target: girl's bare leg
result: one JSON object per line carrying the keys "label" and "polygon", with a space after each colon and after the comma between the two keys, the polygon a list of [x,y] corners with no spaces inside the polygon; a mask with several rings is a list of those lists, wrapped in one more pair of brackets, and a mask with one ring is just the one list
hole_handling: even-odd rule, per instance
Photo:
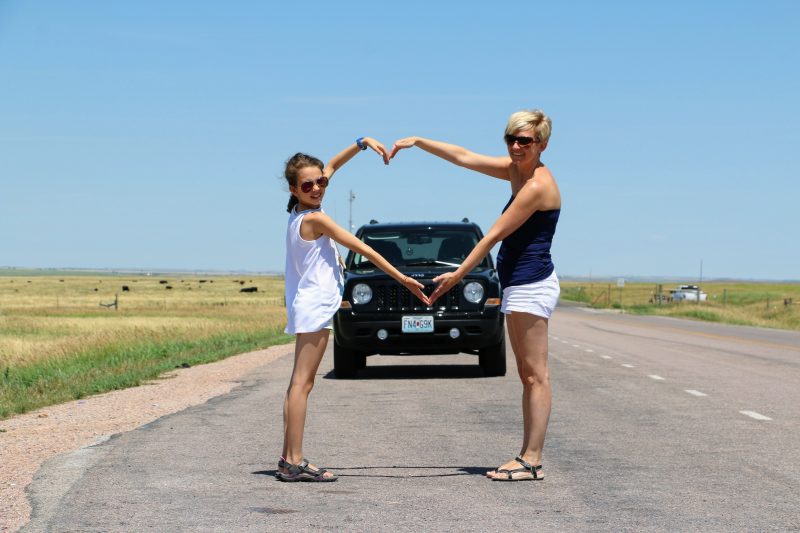
{"label": "girl's bare leg", "polygon": [[[303,438],[307,409],[308,397],[313,387],[316,374],[327,346],[330,330],[324,329],[318,332],[297,334],[296,338],[294,366],[289,386],[286,393],[284,405],[284,441],[282,454],[290,464],[299,464],[303,458]],[[285,474],[287,469],[281,469]]]}
{"label": "girl's bare leg", "polygon": [[[511,313],[506,316],[510,340],[517,364],[518,372],[523,386],[522,401],[523,423],[523,440],[520,456],[534,466],[541,463],[543,445],[549,420],[552,399],[547,359],[548,355],[548,322],[545,318],[526,313]],[[521,466],[513,460],[499,467],[505,469],[515,469]],[[494,471],[486,474],[492,477],[499,476]]]}

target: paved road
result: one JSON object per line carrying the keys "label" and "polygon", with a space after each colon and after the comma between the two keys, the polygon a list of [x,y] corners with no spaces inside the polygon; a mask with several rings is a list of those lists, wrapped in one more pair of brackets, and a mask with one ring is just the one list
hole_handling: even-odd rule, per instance
{"label": "paved road", "polygon": [[560,307],[551,323],[551,370],[555,399],[544,459],[545,482],[504,483],[488,481],[481,474],[515,454],[519,445],[519,385],[513,373],[503,378],[482,378],[474,358],[466,355],[418,358],[372,358],[362,380],[342,381],[331,378],[331,354],[327,354],[311,400],[306,455],[342,475],[335,484],[285,484],[272,479],[281,440],[281,403],[292,360],[287,356],[252,373],[237,391],[47,463],[31,486],[35,517],[23,531],[258,531],[323,529],[369,531],[504,531],[536,527],[544,530],[645,531],[800,530],[800,409],[800,334],[594,312],[574,307]]}

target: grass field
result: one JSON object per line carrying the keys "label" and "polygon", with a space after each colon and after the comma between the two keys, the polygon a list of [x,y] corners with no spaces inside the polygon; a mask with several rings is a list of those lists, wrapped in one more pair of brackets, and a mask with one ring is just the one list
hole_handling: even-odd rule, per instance
{"label": "grass field", "polygon": [[[89,274],[20,272],[0,276],[0,419],[41,407],[111,390],[138,385],[176,367],[213,361],[231,355],[290,341],[292,337],[282,333],[285,322],[282,278],[242,276],[137,276]],[[257,292],[243,293],[239,289],[257,286]]]}
{"label": "grass field", "polygon": [[[284,334],[283,278],[260,276],[189,276],[101,275],[93,273],[0,270],[0,419],[42,407],[112,390],[134,386],[155,378],[176,367],[204,363],[278,343],[291,342],[292,337]],[[562,299],[584,302],[595,307],[621,308],[630,313],[663,315],[736,324],[800,330],[800,284],[734,283],[710,282],[701,286],[708,295],[708,302],[654,303],[655,283],[627,283],[621,291],[615,284],[562,281]],[[242,293],[240,289],[255,286],[258,292]],[[678,285],[663,283],[664,293]]]}
{"label": "grass field", "polygon": [[[768,283],[704,282],[700,287],[708,296],[705,302],[685,302],[657,303],[658,284],[654,283],[625,283],[624,288],[617,288],[616,283],[600,282],[591,283],[574,281],[561,281],[561,299],[584,302],[596,308],[614,308],[637,314],[652,314],[743,325],[800,330],[800,283]],[[669,289],[675,289],[680,283],[662,283],[662,294],[669,295]]]}

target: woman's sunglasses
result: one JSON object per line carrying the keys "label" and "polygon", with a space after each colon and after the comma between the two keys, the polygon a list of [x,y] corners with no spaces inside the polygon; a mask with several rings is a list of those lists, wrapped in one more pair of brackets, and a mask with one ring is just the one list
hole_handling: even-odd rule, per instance
{"label": "woman's sunglasses", "polygon": [[507,134],[503,137],[507,145],[510,146],[516,143],[521,146],[525,146],[529,145],[533,143],[538,143],[540,139],[536,139],[531,137],[510,135],[511,134]]}
{"label": "woman's sunglasses", "polygon": [[326,176],[323,175],[313,180],[306,181],[300,184],[300,190],[304,193],[309,193],[313,188],[315,183],[321,188],[325,188],[328,186],[329,180]]}

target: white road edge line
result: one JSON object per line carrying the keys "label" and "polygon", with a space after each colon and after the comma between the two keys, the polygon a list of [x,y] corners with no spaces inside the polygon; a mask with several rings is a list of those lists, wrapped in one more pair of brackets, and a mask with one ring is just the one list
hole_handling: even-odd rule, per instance
{"label": "white road edge line", "polygon": [[595,351],[592,349],[585,349],[585,351],[589,353],[593,353]]}
{"label": "white road edge line", "polygon": [[634,365],[630,364],[623,364],[620,366],[627,368],[634,368]]}
{"label": "white road edge line", "polygon": [[575,348],[580,348],[580,345],[574,344],[571,346]]}
{"label": "white road edge line", "polygon": [[607,355],[601,355],[600,357],[604,359],[610,360],[611,358],[612,360],[612,357]]}
{"label": "white road edge line", "polygon": [[772,418],[760,414],[754,411],[744,410],[740,411],[738,411],[742,414],[748,416],[757,420],[768,421],[772,420]]}
{"label": "white road edge line", "polygon": [[692,389],[686,389],[685,392],[698,397],[704,397],[708,396],[708,395],[702,392]]}
{"label": "white road edge line", "polygon": [[648,377],[654,380],[665,380],[665,378],[658,375],[648,375]]}

